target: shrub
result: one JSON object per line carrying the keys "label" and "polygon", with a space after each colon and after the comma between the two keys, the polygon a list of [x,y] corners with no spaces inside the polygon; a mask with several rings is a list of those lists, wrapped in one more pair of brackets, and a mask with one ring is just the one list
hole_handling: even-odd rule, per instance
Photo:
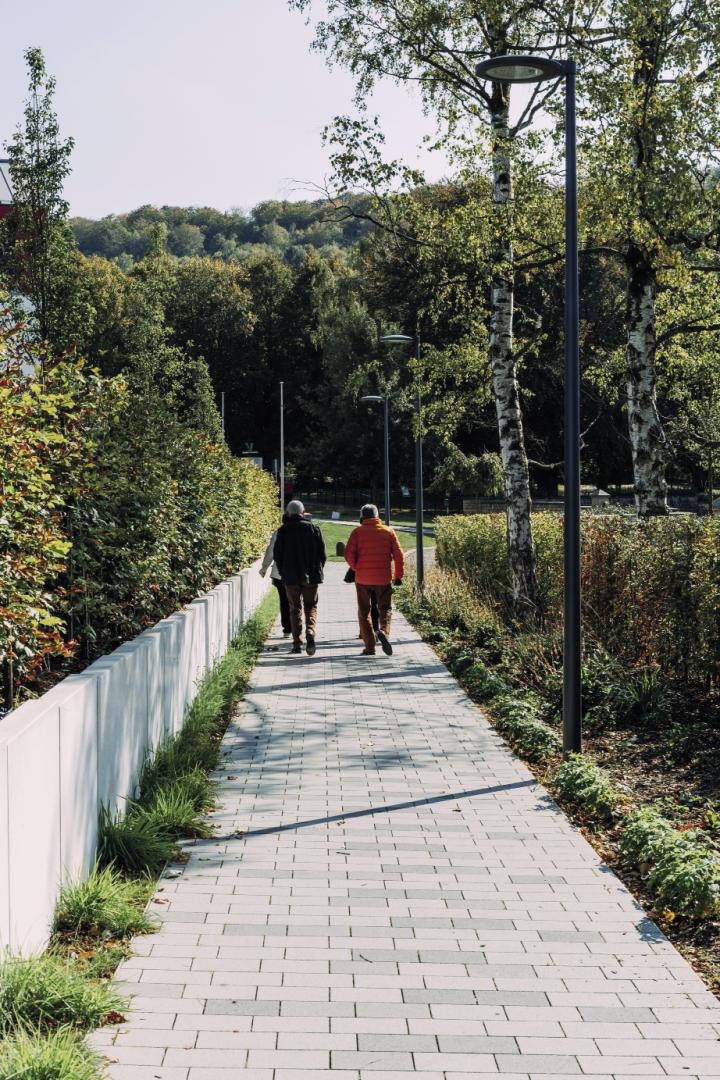
{"label": "shrub", "polygon": [[[583,620],[587,633],[626,668],[654,669],[638,707],[661,718],[667,713],[656,688],[666,679],[690,683],[704,689],[720,680],[720,519],[665,518],[645,521],[617,514],[583,514],[582,553]],[[438,518],[436,532],[439,567],[459,575],[475,587],[482,601],[503,613],[509,594],[504,514]],[[560,620],[562,609],[562,517],[538,513],[532,518],[537,554],[537,574],[541,608],[550,619]]]}
{"label": "shrub", "polygon": [[472,698],[478,701],[490,700],[501,694],[508,693],[510,689],[509,684],[502,675],[491,669],[481,660],[476,658],[470,666],[465,669],[462,675],[462,681]]}
{"label": "shrub", "polygon": [[649,870],[647,883],[658,904],[674,913],[702,919],[716,912],[720,902],[720,862],[717,855],[709,846],[707,836],[699,830],[677,831],[671,823],[654,809],[647,807],[629,814],[624,822],[620,851],[626,862]]}
{"label": "shrub", "polygon": [[624,860],[632,865],[638,866],[655,864],[677,834],[671,823],[651,807],[645,807],[629,814],[624,820],[620,849],[620,853]]}
{"label": "shrub", "polygon": [[592,817],[602,820],[612,819],[619,811],[622,800],[620,794],[615,791],[607,774],[594,762],[585,756],[575,754],[563,763],[553,777],[553,785],[560,801],[588,812]]}
{"label": "shrub", "polygon": [[65,883],[61,889],[54,920],[54,932],[78,936],[90,934],[98,936],[123,937],[150,931],[153,925],[144,910],[150,890],[150,882],[141,879],[136,881],[124,879],[112,866],[95,866],[86,881]]}
{"label": "shrub", "polygon": [[492,714],[496,728],[522,756],[531,762],[541,764],[558,754],[562,748],[561,741],[555,732],[540,719],[538,703],[533,699],[528,697],[522,699],[506,694],[494,699],[492,706]]}
{"label": "shrub", "polygon": [[67,962],[50,954],[39,957],[25,958],[7,957],[0,961],[0,1036],[6,1036],[21,1028],[32,1028],[44,1031],[65,1026],[86,1030],[97,1028],[109,1012],[117,1010],[123,1002],[106,984],[92,983]]}
{"label": "shrub", "polygon": [[63,1028],[53,1032],[43,1033],[22,1030],[0,1042],[0,1080],[98,1080],[101,1075],[99,1062],[96,1056],[73,1029]]}
{"label": "shrub", "polygon": [[717,912],[720,899],[720,863],[705,843],[691,833],[677,833],[677,838],[660,857],[650,872],[648,882],[658,904],[674,913],[686,915],[692,918],[703,918]]}

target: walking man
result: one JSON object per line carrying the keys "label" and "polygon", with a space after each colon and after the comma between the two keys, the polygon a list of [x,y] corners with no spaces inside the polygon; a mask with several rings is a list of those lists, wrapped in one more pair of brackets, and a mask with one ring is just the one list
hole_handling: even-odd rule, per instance
{"label": "walking man", "polygon": [[291,629],[293,640],[292,653],[301,653],[303,644],[303,610],[305,618],[305,645],[308,656],[313,656],[316,650],[315,636],[317,616],[318,587],[323,581],[323,570],[326,560],[325,544],[320,529],[304,516],[305,512],[302,502],[293,499],[287,506],[288,520],[278,531],[274,546],[274,560],[279,570],[288,600]]}
{"label": "walking man", "polygon": [[377,601],[379,624],[377,638],[385,654],[392,655],[392,646],[389,640],[392,611],[392,582],[401,585],[404,572],[404,555],[394,530],[380,522],[378,508],[372,504],[367,504],[361,508],[361,524],[351,534],[345,549],[345,559],[355,572],[359,624],[364,646],[362,655],[375,655],[375,636],[371,620],[371,604],[373,595]]}

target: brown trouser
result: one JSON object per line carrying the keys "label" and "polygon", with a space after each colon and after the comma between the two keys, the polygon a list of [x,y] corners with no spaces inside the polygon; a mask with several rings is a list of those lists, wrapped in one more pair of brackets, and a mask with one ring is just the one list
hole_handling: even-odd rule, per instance
{"label": "brown trouser", "polygon": [[301,586],[291,585],[285,585],[285,591],[288,598],[290,621],[294,644],[301,645],[303,638],[303,632],[302,613],[304,608],[306,632],[314,636],[317,622],[318,584]]}
{"label": "brown trouser", "polygon": [[377,603],[378,611],[379,629],[389,637],[390,632],[392,612],[392,588],[390,584],[377,586],[356,584],[359,626],[365,648],[370,652],[375,652],[375,636],[371,620],[371,599],[374,594]]}

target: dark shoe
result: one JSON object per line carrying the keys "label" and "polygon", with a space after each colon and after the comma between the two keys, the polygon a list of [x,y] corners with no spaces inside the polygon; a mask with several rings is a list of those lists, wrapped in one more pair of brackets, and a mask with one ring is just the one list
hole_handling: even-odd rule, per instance
{"label": "dark shoe", "polygon": [[365,656],[374,656],[375,654],[375,650],[370,650],[366,648],[364,648],[360,655]]}
{"label": "dark shoe", "polygon": [[291,651],[292,654],[300,654],[302,651],[302,646],[299,644],[293,644]]}
{"label": "dark shoe", "polygon": [[377,637],[384,653],[389,656],[393,654],[392,646],[384,632],[379,630],[377,634]]}
{"label": "dark shoe", "polygon": [[316,646],[315,642],[314,635],[308,633],[306,636],[306,652],[308,656],[313,656],[316,651]]}

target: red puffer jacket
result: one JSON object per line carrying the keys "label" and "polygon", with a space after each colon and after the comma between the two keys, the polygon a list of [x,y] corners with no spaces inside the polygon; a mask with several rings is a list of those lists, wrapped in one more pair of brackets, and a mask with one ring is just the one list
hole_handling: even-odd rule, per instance
{"label": "red puffer jacket", "polygon": [[[377,518],[364,519],[360,526],[354,529],[346,545],[345,554],[346,561],[355,572],[357,584],[380,586],[390,584],[394,578],[402,578],[404,571],[404,556],[395,532],[384,524]],[[394,574],[391,568],[391,562],[394,567]]]}

